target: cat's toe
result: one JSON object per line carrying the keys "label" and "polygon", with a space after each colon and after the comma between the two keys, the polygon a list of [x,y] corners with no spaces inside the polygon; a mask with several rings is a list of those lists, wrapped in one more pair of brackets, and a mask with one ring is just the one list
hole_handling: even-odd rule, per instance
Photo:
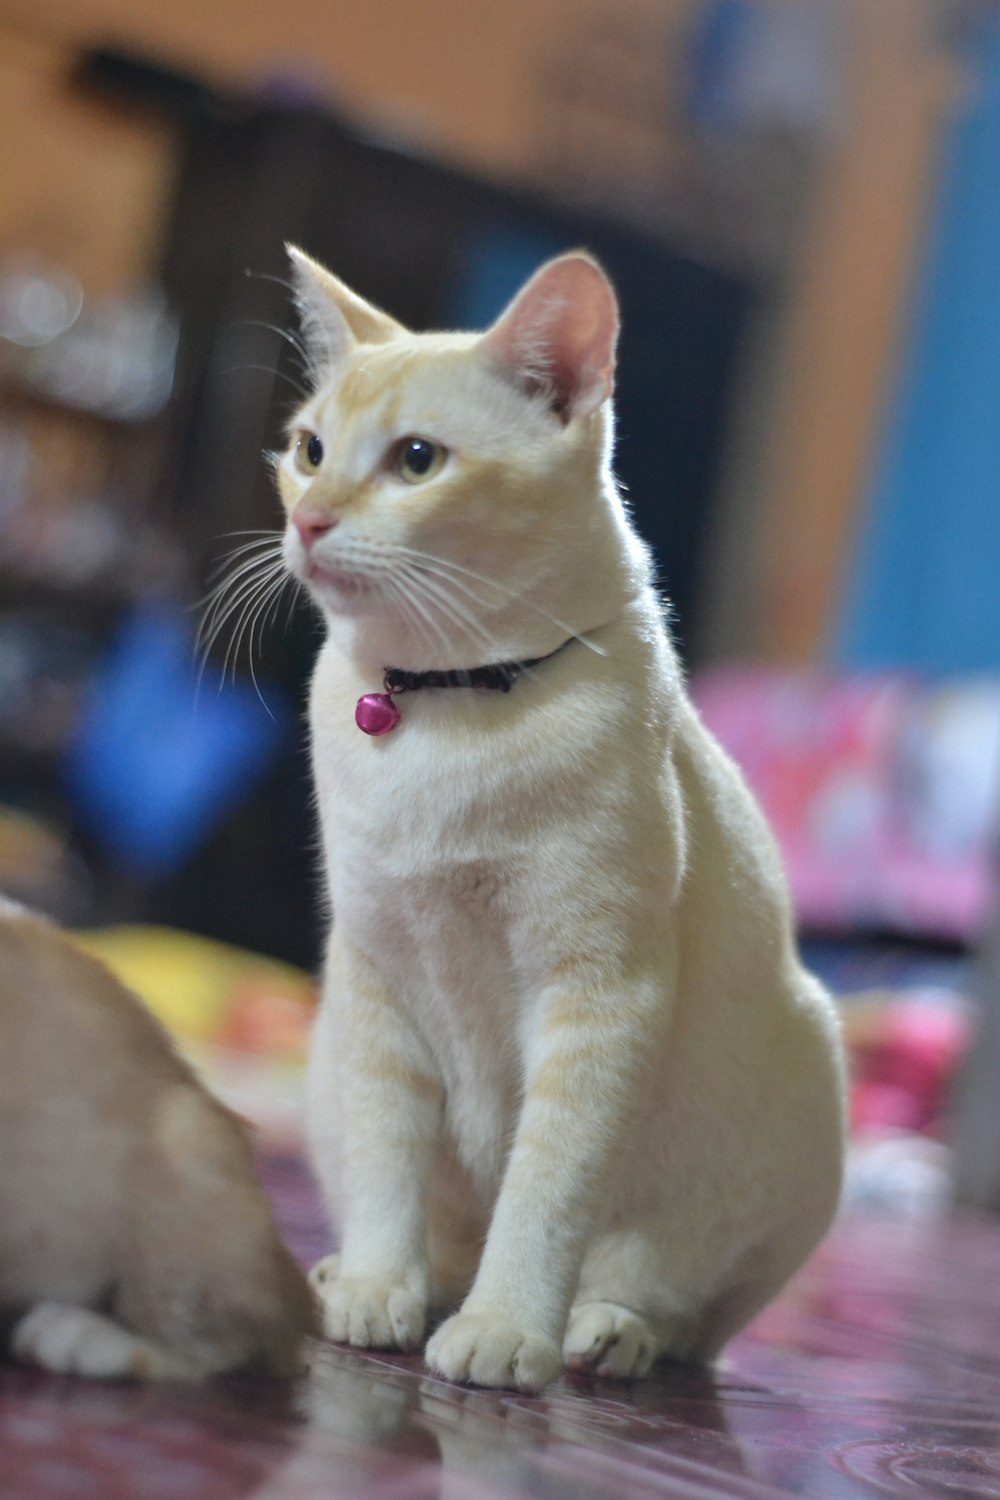
{"label": "cat's toe", "polygon": [[598,1375],[616,1378],[637,1378],[647,1374],[658,1352],[658,1341],[646,1322],[632,1311],[611,1302],[592,1302],[578,1305],[572,1310],[564,1341],[563,1356],[566,1366],[578,1371],[595,1371]]}
{"label": "cat's toe", "polygon": [[375,1279],[361,1278],[318,1279],[314,1270],[313,1283],[319,1292],[322,1305],[324,1333],[332,1341],[360,1348],[410,1350],[420,1347],[423,1340],[426,1320],[426,1297],[404,1286],[385,1284]]}
{"label": "cat's toe", "polygon": [[308,1280],[313,1287],[320,1292],[327,1283],[335,1281],[339,1277],[340,1259],[340,1254],[331,1254],[322,1258],[308,1273]]}
{"label": "cat's toe", "polygon": [[556,1344],[544,1338],[532,1335],[516,1324],[492,1315],[459,1313],[446,1321],[429,1341],[425,1356],[431,1369],[449,1379],[492,1388],[504,1388],[534,1393],[541,1390],[556,1378],[562,1365]]}

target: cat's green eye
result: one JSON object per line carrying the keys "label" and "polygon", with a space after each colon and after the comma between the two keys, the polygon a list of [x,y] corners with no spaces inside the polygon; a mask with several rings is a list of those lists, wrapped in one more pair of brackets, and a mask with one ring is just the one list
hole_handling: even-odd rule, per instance
{"label": "cat's green eye", "polygon": [[398,476],[408,483],[413,484],[423,483],[434,477],[441,469],[447,456],[447,450],[440,444],[419,436],[407,436],[396,447],[393,467]]}
{"label": "cat's green eye", "polygon": [[324,449],[321,439],[315,434],[302,429],[297,436],[294,452],[294,462],[299,471],[305,474],[311,475],[316,473],[322,465],[324,454]]}

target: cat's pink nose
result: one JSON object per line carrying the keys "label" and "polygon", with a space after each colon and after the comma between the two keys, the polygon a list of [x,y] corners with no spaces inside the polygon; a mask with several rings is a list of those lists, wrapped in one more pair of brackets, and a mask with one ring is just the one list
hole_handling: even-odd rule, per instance
{"label": "cat's pink nose", "polygon": [[302,502],[292,514],[292,523],[298,532],[303,545],[307,551],[311,550],[315,543],[332,530],[338,523],[339,518],[323,508]]}

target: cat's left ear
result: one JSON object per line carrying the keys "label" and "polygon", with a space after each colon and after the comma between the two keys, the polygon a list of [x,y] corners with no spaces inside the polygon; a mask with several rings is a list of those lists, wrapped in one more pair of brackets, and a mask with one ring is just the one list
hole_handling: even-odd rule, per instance
{"label": "cat's left ear", "polygon": [[316,261],[296,246],[290,244],[286,246],[289,257],[296,302],[310,360],[316,371],[323,372],[335,366],[358,344],[379,344],[387,342],[402,329],[400,324],[354,292]]}
{"label": "cat's left ear", "polygon": [[612,392],[619,321],[617,302],[611,284],[598,264],[584,253],[569,253],[547,263],[532,277],[485,336],[482,344],[528,392],[545,394],[553,411],[565,422],[592,414]]}

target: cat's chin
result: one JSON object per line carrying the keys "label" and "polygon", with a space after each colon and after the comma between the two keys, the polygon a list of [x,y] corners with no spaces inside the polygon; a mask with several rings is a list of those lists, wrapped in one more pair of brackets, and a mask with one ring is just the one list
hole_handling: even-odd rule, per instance
{"label": "cat's chin", "polygon": [[351,614],[370,611],[380,605],[380,593],[373,581],[361,575],[343,572],[312,562],[304,571],[304,580],[320,605],[328,611],[339,614]]}

